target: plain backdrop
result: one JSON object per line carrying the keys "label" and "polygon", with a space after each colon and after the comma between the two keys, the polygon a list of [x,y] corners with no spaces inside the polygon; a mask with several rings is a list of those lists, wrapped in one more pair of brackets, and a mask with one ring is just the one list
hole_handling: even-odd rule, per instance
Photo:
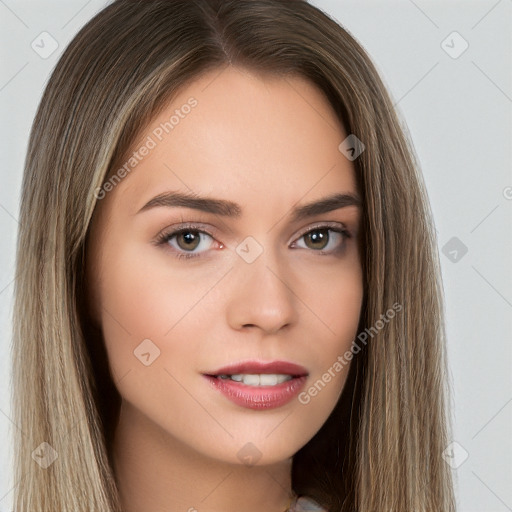
{"label": "plain backdrop", "polygon": [[[367,49],[390,91],[401,116],[408,128],[421,164],[436,222],[446,301],[447,328],[454,431],[447,457],[456,478],[459,512],[512,512],[512,270],[512,154],[512,1],[445,1],[409,0],[370,2],[366,1],[316,0],[312,2],[338,20]],[[11,469],[13,423],[11,419],[10,358],[12,299],[19,202],[24,159],[30,127],[45,84],[62,51],[80,28],[107,3],[102,0],[0,0],[1,53],[0,98],[1,119],[0,220],[0,485],[0,512],[11,511],[14,482]],[[33,49],[32,43],[45,37],[47,52],[59,45],[49,57]]]}

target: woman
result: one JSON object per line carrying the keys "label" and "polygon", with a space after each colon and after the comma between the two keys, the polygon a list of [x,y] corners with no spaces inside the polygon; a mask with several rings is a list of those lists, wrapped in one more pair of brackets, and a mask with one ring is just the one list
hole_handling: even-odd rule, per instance
{"label": "woman", "polygon": [[23,183],[14,312],[14,405],[21,431],[16,451],[16,510],[91,511],[213,510],[446,511],[454,510],[451,476],[440,455],[447,444],[443,307],[434,227],[422,178],[386,90],[364,50],[340,25],[303,0],[116,0],[88,23],[66,49],[49,81],[31,133]]}

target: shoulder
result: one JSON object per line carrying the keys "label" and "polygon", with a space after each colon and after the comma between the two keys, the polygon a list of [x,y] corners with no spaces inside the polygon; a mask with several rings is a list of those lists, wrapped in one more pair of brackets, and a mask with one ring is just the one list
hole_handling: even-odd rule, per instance
{"label": "shoulder", "polygon": [[330,512],[325,508],[321,507],[318,503],[311,498],[304,496],[300,496],[293,502],[289,512]]}

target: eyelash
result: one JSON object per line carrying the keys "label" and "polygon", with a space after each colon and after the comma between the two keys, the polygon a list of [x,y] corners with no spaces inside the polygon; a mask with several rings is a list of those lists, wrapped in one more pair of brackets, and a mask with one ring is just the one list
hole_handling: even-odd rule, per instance
{"label": "eyelash", "polygon": [[[306,231],[299,235],[298,240],[310,233],[315,231],[326,230],[341,234],[344,240],[340,243],[341,247],[326,252],[318,250],[309,249],[321,255],[330,255],[338,253],[342,250],[345,244],[345,240],[352,237],[351,233],[338,225],[334,226],[332,224],[324,223],[312,226]],[[185,232],[196,232],[208,235],[212,238],[215,236],[208,231],[203,226],[195,224],[186,224],[179,228],[168,232],[164,232],[158,235],[155,241],[156,246],[166,245],[172,238]],[[176,258],[181,259],[199,258],[204,253],[196,253],[178,252],[175,248],[171,248]]]}

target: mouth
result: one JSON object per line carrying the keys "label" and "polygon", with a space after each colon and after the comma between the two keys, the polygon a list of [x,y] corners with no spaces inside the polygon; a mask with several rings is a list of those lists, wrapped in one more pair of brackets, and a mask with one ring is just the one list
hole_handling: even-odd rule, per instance
{"label": "mouth", "polygon": [[236,404],[245,408],[262,410],[281,407],[292,400],[303,387],[309,374],[305,368],[299,365],[283,361],[267,362],[249,361],[224,367],[212,372],[202,374],[214,388]]}

